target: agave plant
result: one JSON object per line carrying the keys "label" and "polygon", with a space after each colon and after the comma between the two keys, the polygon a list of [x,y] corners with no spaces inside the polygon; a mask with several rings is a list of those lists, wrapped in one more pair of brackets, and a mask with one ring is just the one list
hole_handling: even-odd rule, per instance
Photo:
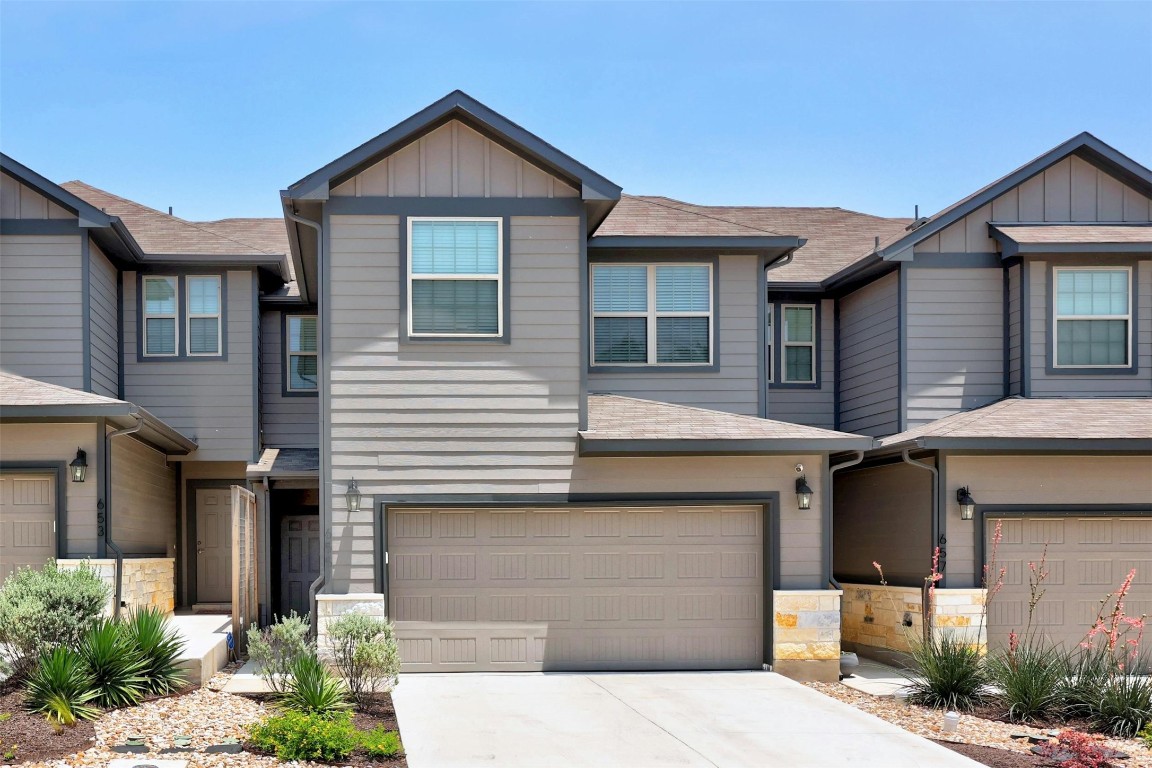
{"label": "agave plant", "polygon": [[350,708],[349,691],[343,681],[332,673],[314,653],[308,653],[298,658],[293,664],[283,692],[281,696],[282,703],[287,707],[301,712],[328,715]]}
{"label": "agave plant", "polygon": [[114,708],[134,705],[142,699],[145,692],[144,663],[131,640],[118,622],[102,619],[88,632],[79,645],[78,652],[88,669],[98,694],[96,699],[102,706]]}
{"label": "agave plant", "polygon": [[142,675],[147,692],[158,694],[172,693],[185,685],[187,680],[182,671],[179,660],[185,644],[177,631],[169,626],[165,616],[158,608],[148,607],[135,610],[122,628],[143,661]]}
{"label": "agave plant", "polygon": [[92,719],[98,716],[101,710],[93,704],[98,695],[93,679],[84,662],[77,653],[63,646],[59,646],[43,654],[28,677],[25,694],[25,706],[29,711],[45,714],[50,722],[59,726],[71,726],[81,719]]}

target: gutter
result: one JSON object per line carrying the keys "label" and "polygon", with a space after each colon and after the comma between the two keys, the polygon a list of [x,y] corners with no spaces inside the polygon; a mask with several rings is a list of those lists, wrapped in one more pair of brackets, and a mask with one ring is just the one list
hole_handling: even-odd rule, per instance
{"label": "gutter", "polygon": [[115,619],[119,619],[122,605],[123,587],[123,565],[124,555],[121,549],[112,538],[112,506],[111,502],[112,496],[112,438],[135,433],[141,430],[144,425],[144,419],[136,412],[129,414],[137,419],[135,425],[114,431],[105,435],[105,459],[103,469],[105,484],[105,506],[104,541],[107,547],[112,549],[116,557],[116,574],[114,608],[113,614]]}
{"label": "gutter", "polygon": [[833,571],[833,546],[832,531],[834,474],[843,469],[858,465],[864,460],[864,452],[856,449],[854,459],[832,466],[829,462],[829,467],[825,480],[825,486],[824,543],[824,557],[826,582],[832,585],[837,589],[842,590],[843,586],[835,579]]}

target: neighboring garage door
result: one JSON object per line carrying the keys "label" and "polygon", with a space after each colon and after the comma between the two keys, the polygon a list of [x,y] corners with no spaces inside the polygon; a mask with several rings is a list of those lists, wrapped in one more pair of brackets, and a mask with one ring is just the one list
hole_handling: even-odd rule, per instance
{"label": "neighboring garage door", "polygon": [[40,567],[56,555],[56,520],[55,477],[51,475],[26,475],[4,474],[0,476],[0,581],[18,567],[27,566]]}
{"label": "neighboring garage door", "polygon": [[388,525],[390,612],[397,625],[405,671],[656,669],[759,669],[763,661],[763,509],[757,506],[494,509],[410,509],[390,511]]}
{"label": "neighboring garage door", "polygon": [[[1046,517],[1004,518],[997,560],[1006,569],[1005,584],[989,605],[989,643],[994,647],[1006,647],[1009,631],[1023,631],[1028,619],[1030,561],[1039,565],[1046,544],[1048,577],[1040,587],[1045,592],[1035,608],[1033,626],[1050,639],[1071,648],[1081,642],[1096,618],[1102,599],[1120,586],[1130,570],[1137,569],[1132,589],[1125,603],[1125,611],[1130,616],[1152,615],[1152,517],[1101,517],[1050,516]],[[987,522],[986,540],[989,557],[997,520],[991,517]]]}

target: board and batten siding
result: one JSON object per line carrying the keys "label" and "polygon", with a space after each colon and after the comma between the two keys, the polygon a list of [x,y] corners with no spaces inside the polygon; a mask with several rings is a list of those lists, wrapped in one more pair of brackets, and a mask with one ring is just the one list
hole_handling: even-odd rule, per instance
{"label": "board and batten siding", "polygon": [[285,366],[283,328],[283,313],[276,311],[266,311],[261,314],[260,344],[261,358],[261,405],[260,414],[263,443],[266,447],[289,448],[317,448],[319,443],[319,433],[318,397],[306,395],[284,396],[283,381]]}
{"label": "board and batten siding", "polygon": [[0,235],[0,370],[63,386],[83,390],[85,385],[84,303],[83,248],[79,229],[76,235]]}
{"label": "board and batten siding", "polygon": [[1008,315],[1007,319],[1008,377],[1008,395],[1015,396],[1023,394],[1023,355],[1021,338],[1023,317],[1022,296],[1022,268],[1020,264],[1014,264],[1007,269]]}
{"label": "board and batten siding", "polygon": [[90,367],[91,391],[97,394],[114,398],[119,398],[118,304],[117,293],[119,276],[117,270],[95,243],[89,242],[89,285]]}
{"label": "board and batten siding", "polygon": [[28,187],[6,173],[0,173],[0,219],[30,219],[43,220],[48,219],[59,220],[78,219],[74,214],[51,201],[32,188]]}
{"label": "board and batten siding", "polygon": [[226,323],[224,337],[227,359],[138,360],[137,277],[135,272],[124,272],[124,399],[140,405],[181,433],[197,441],[198,448],[188,459],[198,461],[255,461],[257,420],[255,409],[256,367],[253,351],[255,285],[253,271],[226,271]]}
{"label": "board and batten siding", "polygon": [[330,194],[335,197],[440,197],[572,198],[579,196],[576,189],[458,121],[453,120],[432,131],[361,172],[333,189]]}
{"label": "board and batten siding", "polygon": [[844,431],[872,436],[890,435],[899,431],[899,273],[893,272],[840,299],[840,423],[837,428]]}
{"label": "board and batten siding", "polygon": [[333,531],[333,591],[362,591],[374,588],[374,513],[370,506],[351,516],[345,510],[344,487],[354,475],[365,497],[423,494],[561,494],[568,493],[578,430],[580,390],[579,220],[574,217],[511,217],[510,241],[510,343],[400,342],[400,216],[330,216],[329,341]]}
{"label": "board and batten siding", "polygon": [[987,222],[1152,222],[1152,200],[1079,157],[1070,156],[1009,190],[986,205],[915,246],[914,253],[996,253],[998,249],[988,232]]}
{"label": "board and batten siding", "polygon": [[668,367],[650,370],[638,367],[635,372],[603,372],[592,366],[588,375],[588,391],[595,393],[607,393],[754,416],[759,415],[757,333],[758,289],[762,289],[763,283],[754,258],[746,256],[720,256],[718,270],[719,294],[714,300],[719,312],[717,358],[720,370],[707,372],[677,371]]}
{"label": "board and batten siding", "polygon": [[917,268],[913,265],[904,270],[903,277],[907,282],[905,301],[907,409],[906,428],[922,425],[954,413],[986,405],[1003,398],[1004,331],[1003,274],[1001,268]]}
{"label": "board and batten siding", "polygon": [[[1053,261],[1029,260],[1027,264],[1029,311],[1028,317],[1029,337],[1028,341],[1029,389],[1028,396],[1039,397],[1050,396],[1087,397],[1091,396],[1144,397],[1152,396],[1152,261],[1143,260],[1133,266],[1134,303],[1136,310],[1136,323],[1132,330],[1136,337],[1137,372],[1133,374],[1089,375],[1060,374],[1048,375],[1049,357],[1048,340],[1051,324],[1048,293]],[[1091,257],[1073,262],[1062,260],[1054,266],[1083,266],[1091,263]]]}
{"label": "board and batten siding", "polygon": [[176,543],[177,503],[176,472],[168,463],[164,454],[128,436],[122,436],[111,441],[111,533],[114,541],[128,555],[175,555]]}
{"label": "board and batten siding", "polygon": [[[0,423],[0,463],[19,462],[26,465],[40,461],[66,464],[75,458],[77,447],[87,451],[89,466],[89,479],[82,483],[65,482],[66,540],[67,552],[58,553],[60,557],[93,557],[98,554],[96,517],[98,496],[98,485],[93,476],[98,469],[94,460],[97,455],[97,428],[95,422],[85,423]],[[13,472],[25,472],[21,468]],[[34,470],[26,470],[31,474],[35,474]]]}
{"label": "board and batten siding", "polygon": [[[820,303],[817,355],[819,360],[818,387],[768,387],[765,418],[827,429],[835,429],[836,393],[835,312],[835,301],[823,299]],[[779,361],[778,370],[783,366],[782,350],[776,355]]]}

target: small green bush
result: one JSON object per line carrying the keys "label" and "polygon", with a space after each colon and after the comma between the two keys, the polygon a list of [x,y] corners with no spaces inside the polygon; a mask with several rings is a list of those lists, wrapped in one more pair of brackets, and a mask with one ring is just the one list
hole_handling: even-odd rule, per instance
{"label": "small green bush", "polygon": [[93,703],[99,694],[93,680],[82,658],[75,652],[63,646],[58,646],[44,653],[28,677],[25,693],[25,706],[29,711],[45,714],[50,722],[62,726],[71,726],[81,719],[93,719],[101,712]]}
{"label": "small green bush", "polygon": [[144,663],[138,651],[120,623],[101,618],[88,632],[81,641],[77,650],[87,669],[97,692],[96,702],[103,707],[112,708],[131,706],[140,702],[145,692]]}
{"label": "small green bush", "polygon": [[258,673],[273,693],[282,693],[293,666],[299,658],[314,653],[314,647],[309,638],[310,626],[307,615],[301,617],[293,610],[288,616],[278,617],[276,622],[262,629],[253,624],[248,635],[248,656],[257,666]]}
{"label": "small green bush", "polygon": [[157,608],[148,607],[135,610],[123,625],[124,631],[143,661],[142,675],[147,692],[162,695],[177,691],[187,683],[179,662],[185,643],[178,632],[167,624],[166,616]]}
{"label": "small green bush", "polygon": [[398,755],[403,751],[399,733],[395,731],[388,731],[382,726],[378,726],[372,730],[361,733],[361,743],[370,758],[389,758]]}
{"label": "small green bush", "polygon": [[952,637],[944,636],[937,639],[916,641],[912,645],[912,658],[917,668],[909,676],[909,702],[930,707],[961,711],[969,711],[984,700],[987,681],[986,672],[978,649]]}
{"label": "small green bush", "polygon": [[1094,729],[1119,737],[1135,737],[1152,719],[1152,678],[1120,674],[1112,676],[1099,692],[1090,716]]}
{"label": "small green bush", "polygon": [[380,618],[353,612],[338,617],[328,625],[328,642],[336,667],[347,682],[351,696],[361,709],[369,707],[377,694],[390,690],[396,685],[401,663],[397,641],[392,623]]}
{"label": "small green bush", "polygon": [[1067,657],[1060,649],[1049,646],[1041,640],[1022,641],[1017,647],[995,653],[987,659],[986,666],[990,683],[1001,691],[995,698],[1005,706],[1008,719],[1017,722],[1030,722],[1044,717],[1060,708],[1064,686],[1068,673]]}
{"label": "small green bush", "polygon": [[1146,724],[1142,731],[1137,736],[1143,741],[1145,746],[1152,750],[1152,721],[1151,723]]}
{"label": "small green bush", "polygon": [[109,595],[107,587],[94,570],[85,564],[78,568],[60,569],[51,559],[41,569],[21,568],[7,577],[0,589],[0,652],[5,653],[15,676],[23,676],[36,664],[42,651],[61,645],[75,648],[101,615]]}
{"label": "small green bush", "polygon": [[282,703],[287,707],[301,712],[327,715],[350,708],[348,691],[347,687],[340,678],[332,674],[319,658],[312,653],[297,659],[293,665],[280,697]]}
{"label": "small green bush", "polygon": [[328,715],[293,711],[285,711],[251,727],[249,733],[252,744],[262,750],[275,753],[280,761],[311,760],[331,762],[345,759],[359,745],[360,735],[352,724],[350,712],[344,712]]}

